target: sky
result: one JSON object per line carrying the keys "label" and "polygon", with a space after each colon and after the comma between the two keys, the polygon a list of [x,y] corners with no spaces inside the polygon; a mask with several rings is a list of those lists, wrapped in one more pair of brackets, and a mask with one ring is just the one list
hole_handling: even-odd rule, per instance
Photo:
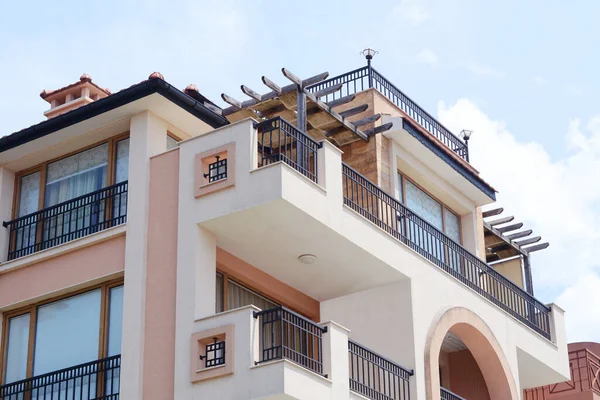
{"label": "sky", "polygon": [[600,106],[595,97],[599,90],[597,47],[600,3],[591,1],[529,0],[482,1],[478,0],[292,1],[275,0],[165,1],[91,0],[87,2],[65,0],[58,2],[11,2],[0,14],[0,137],[40,122],[48,105],[38,96],[42,89],[51,90],[75,82],[83,72],[91,75],[95,83],[115,91],[144,80],[154,71],[160,71],[168,82],[181,89],[193,82],[205,96],[224,106],[219,95],[224,92],[242,100],[241,83],[263,92],[262,74],[281,84],[287,83],[280,71],[283,66],[302,78],[326,71],[333,76],[365,65],[359,51],[370,46],[379,51],[372,63],[376,69],[453,131],[474,130],[470,143],[471,162],[498,191],[498,204],[552,244],[548,249],[532,255],[535,293],[540,300],[566,308],[568,341],[600,340],[600,296],[593,296],[600,286],[600,265],[594,251],[600,248],[600,138]]}

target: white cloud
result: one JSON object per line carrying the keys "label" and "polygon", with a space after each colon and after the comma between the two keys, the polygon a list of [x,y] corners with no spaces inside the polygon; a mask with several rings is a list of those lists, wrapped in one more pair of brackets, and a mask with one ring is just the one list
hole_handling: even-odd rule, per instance
{"label": "white cloud", "polygon": [[474,62],[469,62],[465,67],[467,70],[476,75],[489,77],[497,79],[501,79],[505,77],[505,73],[492,67]]}
{"label": "white cloud", "polygon": [[[590,291],[590,282],[600,282],[600,267],[597,260],[597,250],[600,246],[600,233],[597,227],[600,222],[600,180],[592,176],[600,170],[600,116],[590,119],[584,129],[580,120],[565,121],[565,134],[553,140],[564,140],[571,153],[560,159],[553,160],[541,144],[520,141],[509,132],[502,121],[492,119],[486,115],[470,100],[462,99],[450,107],[440,102],[439,113],[441,122],[455,131],[468,128],[474,130],[470,143],[471,160],[482,176],[499,191],[498,202],[508,212],[551,244],[549,248],[532,254],[532,264],[536,296],[547,302],[555,301],[566,308],[569,340],[600,340],[599,324],[593,325],[594,321],[600,321],[600,308],[585,304],[593,295],[594,290]],[[584,331],[580,327],[587,324],[593,324]]]}
{"label": "white cloud", "polygon": [[547,80],[543,77],[538,75],[532,78],[533,83],[539,86],[543,86],[547,84]]}
{"label": "white cloud", "polygon": [[438,59],[436,54],[432,51],[428,49],[422,49],[417,55],[417,60],[418,62],[432,66],[436,66],[438,63]]}
{"label": "white cloud", "polygon": [[423,24],[429,17],[429,13],[425,9],[422,1],[418,0],[401,0],[392,10],[392,15],[398,20],[410,23],[413,26],[417,26]]}

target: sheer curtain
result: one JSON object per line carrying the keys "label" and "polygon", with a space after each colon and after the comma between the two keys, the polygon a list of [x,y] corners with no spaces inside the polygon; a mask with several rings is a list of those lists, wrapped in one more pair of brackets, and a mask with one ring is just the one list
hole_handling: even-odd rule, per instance
{"label": "sheer curtain", "polygon": [[[47,208],[101,189],[107,185],[108,143],[101,145],[58,161],[48,165],[45,190],[44,205]],[[43,230],[43,241],[51,246],[86,235],[89,228],[93,229],[96,225],[103,222],[105,218],[105,200],[98,198],[98,200],[93,200],[82,201],[59,210],[46,219]]]}
{"label": "sheer curtain", "polygon": [[[22,217],[37,211],[39,207],[40,185],[41,174],[39,171],[22,177],[20,181],[20,186],[18,212],[18,217]],[[19,250],[23,250],[24,255],[33,252],[37,233],[37,223],[33,217],[29,220],[25,221],[22,228],[17,229],[15,233],[16,237],[15,246],[15,251]]]}

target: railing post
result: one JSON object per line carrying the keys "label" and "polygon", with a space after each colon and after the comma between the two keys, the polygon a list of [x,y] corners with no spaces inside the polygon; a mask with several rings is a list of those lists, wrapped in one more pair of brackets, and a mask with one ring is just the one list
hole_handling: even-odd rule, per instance
{"label": "railing post", "polygon": [[347,398],[350,389],[349,384],[349,368],[348,345],[348,338],[349,330],[334,322],[330,321],[319,325],[326,327],[327,331],[323,335],[323,374],[332,381],[332,398]]}

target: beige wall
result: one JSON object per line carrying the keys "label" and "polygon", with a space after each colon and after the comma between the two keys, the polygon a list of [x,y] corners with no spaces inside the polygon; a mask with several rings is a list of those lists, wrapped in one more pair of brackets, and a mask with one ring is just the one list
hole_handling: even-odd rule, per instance
{"label": "beige wall", "polygon": [[521,262],[521,257],[514,259],[492,265],[494,269],[506,277],[521,288],[525,288],[524,284],[523,277]]}

